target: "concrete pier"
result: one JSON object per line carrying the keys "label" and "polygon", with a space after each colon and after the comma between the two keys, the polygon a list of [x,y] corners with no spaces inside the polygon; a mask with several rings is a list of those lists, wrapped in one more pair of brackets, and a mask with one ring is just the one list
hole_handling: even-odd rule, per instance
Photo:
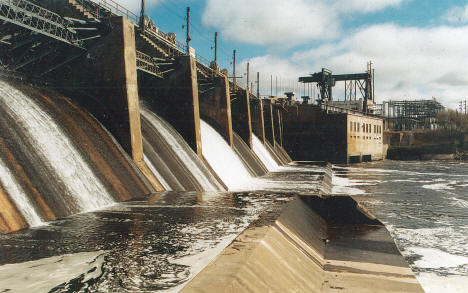
{"label": "concrete pier", "polygon": [[233,129],[231,113],[231,93],[227,76],[221,75],[222,76],[213,77],[211,81],[212,85],[212,89],[204,93],[200,93],[200,116],[213,127],[217,130],[226,141],[232,148],[233,142]]}
{"label": "concrete pier", "polygon": [[197,79],[196,62],[192,56],[176,56],[173,61],[172,72],[164,79],[154,78],[143,73],[139,74],[139,89],[143,100],[147,102],[151,110],[163,118],[177,130],[193,150],[201,157],[202,151],[200,127],[200,113],[198,87]]}
{"label": "concrete pier", "polygon": [[231,102],[231,110],[233,130],[236,132],[251,149],[253,148],[252,141],[252,122],[250,104],[250,94],[248,90],[240,89],[236,91],[236,95],[232,97]]}
{"label": "concrete pier", "polygon": [[273,107],[272,103],[268,100],[264,100],[263,103],[264,103],[263,110],[264,125],[265,131],[265,140],[268,141],[273,147],[275,144],[275,132],[274,119],[275,121]]}
{"label": "concrete pier", "polygon": [[149,181],[156,191],[164,191],[163,187],[144,162],[143,156],[137,75],[136,62],[135,33],[135,26],[131,21],[123,17],[114,17],[110,19],[113,29],[109,34],[100,39],[99,43],[91,48],[86,54],[71,65],[72,70],[63,72],[62,87],[64,92],[68,92],[70,96],[76,100],[97,118],[114,136],[122,147],[132,158],[135,163]]}
{"label": "concrete pier", "polygon": [[252,132],[258,137],[261,142],[265,143],[265,127],[263,111],[263,102],[260,98],[255,100],[251,100],[250,103],[251,114],[252,128]]}

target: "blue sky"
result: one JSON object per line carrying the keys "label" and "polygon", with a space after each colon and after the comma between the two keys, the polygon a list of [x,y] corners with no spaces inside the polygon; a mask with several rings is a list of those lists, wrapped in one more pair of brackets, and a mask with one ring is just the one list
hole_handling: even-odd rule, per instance
{"label": "blue sky", "polygon": [[[281,80],[281,91],[294,90],[300,93],[297,78],[327,67],[337,73],[365,72],[367,61],[372,60],[376,70],[376,95],[378,101],[392,99],[416,99],[436,97],[449,107],[455,108],[459,100],[468,98],[468,1],[363,0],[191,0],[147,0],[148,13],[159,28],[166,32],[176,32],[179,41],[185,41],[185,31],[181,28],[185,23],[185,8],[191,6],[191,45],[202,55],[211,60],[214,54],[212,49],[215,30],[219,32],[219,62],[221,67],[231,70],[232,50],[236,49],[238,53],[238,73],[243,74],[248,60],[253,72],[260,71],[262,76],[261,87],[263,94],[269,94],[269,79],[271,75]],[[138,12],[140,0],[117,0]],[[339,100],[343,85],[338,85],[335,92]]]}

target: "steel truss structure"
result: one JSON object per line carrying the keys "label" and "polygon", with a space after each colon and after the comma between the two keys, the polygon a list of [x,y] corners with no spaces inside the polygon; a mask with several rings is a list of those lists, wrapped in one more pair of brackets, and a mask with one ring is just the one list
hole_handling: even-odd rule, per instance
{"label": "steel truss structure", "polygon": [[20,26],[27,29],[75,46],[83,47],[83,43],[79,38],[76,32],[69,28],[72,23],[59,15],[44,8],[25,0],[0,0],[0,19]]}
{"label": "steel truss structure", "polygon": [[357,94],[358,90],[363,99],[363,108],[364,112],[368,113],[368,101],[375,102],[374,93],[374,84],[373,71],[369,66],[367,72],[363,73],[334,75],[330,70],[323,68],[321,72],[314,73],[309,76],[299,78],[299,82],[306,83],[317,83],[320,90],[320,95],[319,104],[333,101],[333,94],[332,90],[336,83],[336,82],[343,81],[345,82],[345,100],[353,101],[357,99]]}
{"label": "steel truss structure", "polygon": [[428,129],[430,129],[434,127],[437,114],[445,109],[445,107],[435,99],[430,100],[399,101],[384,101],[382,105],[382,115],[388,122],[389,128],[396,130]]}

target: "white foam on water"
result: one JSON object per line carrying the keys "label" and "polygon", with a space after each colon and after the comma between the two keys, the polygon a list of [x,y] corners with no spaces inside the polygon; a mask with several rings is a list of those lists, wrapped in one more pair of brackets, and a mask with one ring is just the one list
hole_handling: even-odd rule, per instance
{"label": "white foam on water", "polygon": [[442,293],[440,292],[449,293],[467,293],[468,276],[439,276],[433,273],[421,273],[416,275],[416,276],[426,293]]}
{"label": "white foam on water", "polygon": [[98,251],[96,252],[85,252],[60,256],[56,256],[22,263],[10,264],[0,266],[0,292],[48,292],[57,286],[83,275],[84,278],[83,283],[89,280],[98,278],[102,273],[102,266],[104,259],[105,251]]}
{"label": "white foam on water", "polygon": [[468,257],[451,254],[438,249],[433,248],[413,247],[408,247],[404,250],[412,254],[422,255],[422,258],[414,262],[414,265],[419,268],[433,269],[438,268],[452,268],[468,264]]}
{"label": "white foam on water", "polygon": [[363,190],[356,188],[351,187],[351,186],[362,185],[366,185],[354,181],[354,180],[333,175],[332,180],[333,187],[332,189],[332,193],[335,194],[362,195],[367,193]]}
{"label": "white foam on water", "polygon": [[255,153],[266,167],[270,173],[271,172],[278,171],[280,166],[278,164],[273,158],[269,151],[268,151],[264,145],[258,138],[258,137],[253,134],[252,135],[253,150]]}
{"label": "white foam on water", "polygon": [[468,208],[468,201],[466,200],[454,197],[451,197],[450,200],[452,201],[451,204],[458,207],[464,208]]}
{"label": "white foam on water", "polygon": [[255,189],[255,184],[253,178],[243,164],[238,156],[217,131],[212,128],[209,124],[202,120],[201,121],[201,129],[202,151],[204,156],[210,165],[230,190],[242,190],[240,189],[250,190]]}
{"label": "white foam on water", "polygon": [[450,185],[454,185],[458,182],[456,181],[450,181],[448,182],[442,183],[438,183],[423,185],[422,187],[426,189],[437,190],[451,190],[455,189]]}
{"label": "white foam on water", "polygon": [[0,157],[0,181],[7,192],[10,196],[30,227],[39,226],[44,224],[41,219],[27,195],[20,184],[18,183],[9,169]]}
{"label": "white foam on water", "polygon": [[[75,147],[67,134],[51,116],[47,113],[34,101],[21,92],[10,86],[6,83],[0,81],[0,105],[24,131],[34,149],[34,151],[41,159],[42,163],[55,172],[57,179],[63,181],[69,195],[81,212],[95,210],[115,203],[106,189],[90,168],[84,159]],[[68,205],[73,203],[67,202]]]}
{"label": "white foam on water", "polygon": [[144,161],[155,176],[167,192],[168,191],[172,191],[172,189],[170,186],[164,178],[158,171],[149,159],[144,154]]}
{"label": "white foam on water", "polygon": [[205,191],[217,191],[223,188],[219,186],[214,186],[213,184],[200,169],[194,160],[197,159],[194,153],[192,157],[188,152],[192,149],[187,150],[187,146],[183,146],[181,142],[168,129],[170,126],[149,110],[142,106],[141,109],[141,113],[152,125],[156,129],[157,129],[174,151],[180,160],[201,185]]}

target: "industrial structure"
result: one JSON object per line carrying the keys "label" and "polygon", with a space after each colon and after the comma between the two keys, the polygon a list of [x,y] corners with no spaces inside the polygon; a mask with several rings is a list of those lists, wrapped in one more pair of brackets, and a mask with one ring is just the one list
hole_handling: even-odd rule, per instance
{"label": "industrial structure", "polygon": [[386,128],[392,130],[404,130],[427,129],[433,129],[437,128],[437,123],[436,118],[437,114],[446,108],[434,98],[430,100],[415,100],[411,101],[407,100],[397,101],[385,101],[378,107],[380,108],[379,113],[386,121]]}
{"label": "industrial structure", "polygon": [[[324,68],[323,67],[321,72],[314,73],[309,76],[299,78],[299,82],[306,83],[316,83],[320,91],[320,96],[318,100],[319,105],[325,104],[352,110],[360,111],[367,114],[373,114],[375,110],[374,70],[370,61],[367,65],[367,71],[364,73],[334,75],[331,70]],[[344,101],[337,101],[334,97],[333,92],[333,88],[339,80],[345,82],[345,94]]]}

